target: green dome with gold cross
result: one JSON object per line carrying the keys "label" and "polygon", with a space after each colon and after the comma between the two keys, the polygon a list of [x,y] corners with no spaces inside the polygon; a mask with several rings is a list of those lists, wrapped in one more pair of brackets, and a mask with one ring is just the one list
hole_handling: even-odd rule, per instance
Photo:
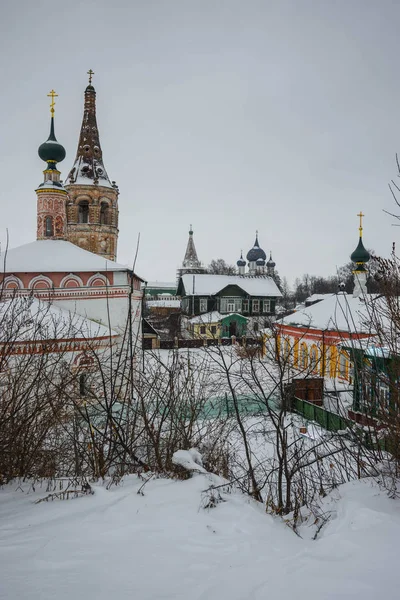
{"label": "green dome with gold cross", "polygon": [[350,257],[352,261],[358,265],[362,266],[369,261],[371,257],[369,253],[364,246],[362,239],[362,233],[363,229],[362,224],[362,219],[365,215],[361,212],[357,215],[360,219],[359,232],[359,240],[358,244],[356,248],[353,252]]}
{"label": "green dome with gold cross", "polygon": [[38,153],[40,158],[44,161],[48,163],[48,169],[56,169],[56,164],[64,159],[66,155],[65,148],[56,140],[54,129],[54,106],[55,104],[54,99],[58,95],[52,90],[48,95],[52,100],[50,106],[51,117],[50,132],[48,139],[39,146]]}

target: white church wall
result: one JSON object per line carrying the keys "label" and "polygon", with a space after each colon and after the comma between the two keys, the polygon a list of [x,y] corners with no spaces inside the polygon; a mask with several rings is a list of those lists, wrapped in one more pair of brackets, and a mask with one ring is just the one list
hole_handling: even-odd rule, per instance
{"label": "white church wall", "polygon": [[[54,301],[60,307],[100,323],[106,327],[110,324],[111,328],[118,333],[122,333],[126,325],[128,317],[128,295],[122,297],[114,298],[110,297],[106,298],[67,299],[65,298],[59,299],[55,298]],[[138,335],[140,331],[141,307],[141,298],[132,298],[132,304],[133,326],[133,334]]]}
{"label": "white church wall", "polygon": [[120,285],[124,286],[129,284],[128,280],[126,271],[114,271],[113,275],[114,285],[118,286]]}

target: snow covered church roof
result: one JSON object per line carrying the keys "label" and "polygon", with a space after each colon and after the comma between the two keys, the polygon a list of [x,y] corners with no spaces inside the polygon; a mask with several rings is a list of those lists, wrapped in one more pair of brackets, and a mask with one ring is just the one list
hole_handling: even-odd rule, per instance
{"label": "snow covered church roof", "polygon": [[340,293],[338,294],[325,295],[324,299],[308,307],[291,314],[276,323],[282,325],[322,330],[337,331],[355,333],[373,334],[371,323],[371,314],[373,310],[371,303],[377,296],[368,294],[365,298],[361,297],[355,297],[350,294]]}
{"label": "snow covered church roof", "polygon": [[75,313],[63,309],[51,303],[34,298],[25,298],[17,297],[0,304],[0,318],[3,325],[2,329],[6,332],[5,339],[0,334],[0,342],[17,342],[40,341],[60,339],[89,339],[114,337],[118,335],[114,330]]}
{"label": "snow covered church roof", "polygon": [[132,270],[126,265],[120,264],[83,249],[70,242],[63,240],[39,240],[34,242],[13,248],[0,253],[1,268],[3,272],[7,273],[48,272],[71,272],[128,271]]}
{"label": "snow covered church roof", "polygon": [[267,276],[263,277],[260,276],[256,277],[233,275],[195,274],[184,274],[181,278],[181,283],[183,286],[182,295],[211,296],[216,294],[228,286],[236,285],[251,296],[281,297],[281,293],[273,279]]}

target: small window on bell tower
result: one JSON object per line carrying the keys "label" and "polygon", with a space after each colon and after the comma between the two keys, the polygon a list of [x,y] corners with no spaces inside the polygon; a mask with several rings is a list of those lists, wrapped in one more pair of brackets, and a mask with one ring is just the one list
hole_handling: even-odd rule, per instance
{"label": "small window on bell tower", "polygon": [[54,234],[53,221],[52,217],[48,216],[45,219],[45,236],[48,237],[52,237]]}
{"label": "small window on bell tower", "polygon": [[110,210],[107,202],[102,202],[100,208],[100,224],[105,225],[109,225],[110,223]]}
{"label": "small window on bell tower", "polygon": [[89,221],[89,205],[88,201],[82,201],[79,203],[78,212],[78,222],[81,223],[88,223]]}

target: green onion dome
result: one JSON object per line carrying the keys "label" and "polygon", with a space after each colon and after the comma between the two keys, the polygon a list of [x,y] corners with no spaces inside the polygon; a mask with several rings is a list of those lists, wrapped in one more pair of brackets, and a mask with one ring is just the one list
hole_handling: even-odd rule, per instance
{"label": "green onion dome", "polygon": [[370,259],[370,254],[365,248],[362,241],[362,237],[360,236],[358,245],[357,247],[351,255],[350,257],[353,262],[358,263],[365,263],[369,261]]}
{"label": "green onion dome", "polygon": [[66,153],[65,148],[58,142],[55,136],[54,129],[54,119],[55,118],[51,117],[51,121],[50,134],[46,142],[42,143],[39,147],[38,152],[40,158],[44,161],[50,163],[56,163],[60,162],[65,159]]}

